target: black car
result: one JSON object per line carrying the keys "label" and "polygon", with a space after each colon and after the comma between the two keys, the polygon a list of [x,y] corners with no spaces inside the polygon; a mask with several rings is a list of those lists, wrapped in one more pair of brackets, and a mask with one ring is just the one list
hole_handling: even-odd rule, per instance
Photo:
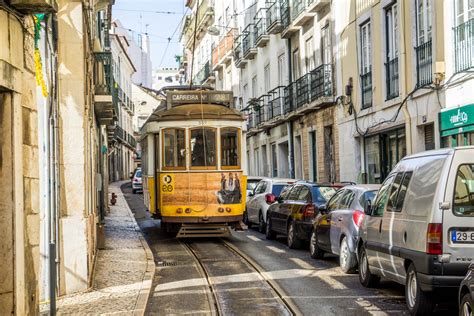
{"label": "black car", "polygon": [[474,262],[469,267],[468,271],[464,279],[461,283],[459,293],[459,315],[464,316],[469,316],[473,315],[474,297]]}
{"label": "black car", "polygon": [[275,238],[277,233],[282,234],[287,236],[287,243],[290,248],[296,248],[300,247],[302,241],[309,241],[311,233],[313,221],[318,211],[318,207],[326,203],[337,191],[338,187],[333,185],[323,185],[307,182],[300,182],[284,188],[277,200],[277,203],[272,204],[267,212],[266,238],[271,239]]}

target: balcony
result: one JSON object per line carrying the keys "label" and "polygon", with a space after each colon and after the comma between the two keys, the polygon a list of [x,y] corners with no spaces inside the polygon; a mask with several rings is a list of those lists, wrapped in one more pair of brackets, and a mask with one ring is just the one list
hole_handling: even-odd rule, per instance
{"label": "balcony", "polygon": [[213,75],[210,70],[210,63],[209,61],[204,64],[204,65],[199,71],[193,79],[193,84],[200,85],[202,85],[206,83],[210,83],[215,79]]}
{"label": "balcony", "polygon": [[266,16],[266,10],[267,9],[263,8],[256,12],[257,13],[255,17],[255,43],[257,47],[265,47],[269,41],[270,37],[267,33],[267,29],[266,24],[267,21]]}
{"label": "balcony", "polygon": [[112,56],[110,52],[96,52],[94,55],[94,84],[95,88],[94,95],[94,108],[97,119],[101,125],[113,125],[118,116],[118,103],[116,99],[116,93],[112,76]]}
{"label": "balcony", "polygon": [[221,39],[217,46],[213,48],[212,53],[212,70],[216,71],[222,68],[227,63],[232,59],[232,52],[234,40],[234,30],[232,29],[227,33],[225,37]]}
{"label": "balcony", "polygon": [[23,13],[30,14],[37,13],[56,12],[58,8],[57,2],[54,0],[11,0],[9,4],[19,11]]}
{"label": "balcony", "polygon": [[308,0],[307,9],[309,12],[313,12],[317,13],[321,11],[330,5],[330,0]]}
{"label": "balcony", "polygon": [[393,58],[395,59],[390,60],[385,63],[386,73],[386,100],[389,100],[394,98],[398,96],[399,94],[399,77],[398,62],[398,58]]}
{"label": "balcony", "polygon": [[250,60],[254,58],[257,53],[257,48],[255,45],[255,39],[254,24],[250,24],[243,30],[242,35],[243,35],[242,42],[243,58],[248,59]]}
{"label": "balcony", "polygon": [[312,1],[310,0],[293,0],[292,7],[291,11],[292,23],[295,26],[301,27],[315,16],[315,13],[308,10],[307,11],[308,3]]}
{"label": "balcony", "polygon": [[268,92],[269,93],[268,112],[268,119],[270,120],[275,119],[281,116],[283,112],[284,95],[283,92],[284,86],[279,86],[274,89]]}
{"label": "balcony", "polygon": [[417,80],[416,87],[419,88],[428,85],[432,83],[432,44],[431,40],[424,43],[416,47],[415,46],[416,56],[417,76]]}
{"label": "balcony", "polygon": [[135,149],[136,147],[136,141],[133,135],[132,135],[125,131],[122,127],[117,125],[113,130],[113,138],[114,140],[123,144],[131,148],[131,149]]}
{"label": "balcony", "polygon": [[458,26],[453,29],[454,35],[454,60],[455,58],[454,69],[455,73],[462,72],[474,67],[474,18],[471,18],[470,20]]}
{"label": "balcony", "polygon": [[324,64],[319,66],[310,72],[311,77],[310,78],[310,95],[309,97],[311,101],[314,101],[321,98],[326,97],[332,97],[333,93],[332,64]]}
{"label": "balcony", "polygon": [[282,38],[289,38],[294,34],[300,29],[300,27],[296,26],[292,23],[292,17],[290,14],[290,7],[289,0],[281,0],[281,5],[280,9],[281,13],[281,19],[283,27],[283,29],[281,35]]}
{"label": "balcony", "polygon": [[266,16],[266,23],[267,33],[270,34],[277,34],[279,33],[283,30],[283,26],[281,18],[281,9],[280,0],[274,0],[274,1],[266,3],[267,7]]}
{"label": "balcony", "polygon": [[245,68],[247,61],[243,56],[242,44],[242,40],[243,34],[241,34],[235,39],[234,44],[234,61],[237,68]]}
{"label": "balcony", "polygon": [[364,109],[368,108],[372,106],[372,75],[370,70],[366,73],[361,75],[360,78],[361,81],[362,109]]}

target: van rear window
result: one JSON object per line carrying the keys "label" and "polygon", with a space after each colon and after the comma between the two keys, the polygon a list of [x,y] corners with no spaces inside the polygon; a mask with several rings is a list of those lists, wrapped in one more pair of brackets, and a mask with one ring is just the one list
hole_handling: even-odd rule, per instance
{"label": "van rear window", "polygon": [[474,164],[464,164],[459,166],[457,173],[455,187],[453,207],[454,212],[456,215],[467,216],[474,216]]}

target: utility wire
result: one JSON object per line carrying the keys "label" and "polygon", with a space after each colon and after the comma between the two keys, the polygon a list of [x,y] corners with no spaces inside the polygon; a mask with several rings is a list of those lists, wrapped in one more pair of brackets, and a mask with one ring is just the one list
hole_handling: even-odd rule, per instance
{"label": "utility wire", "polygon": [[192,58],[191,63],[190,82],[190,90],[192,87],[193,81],[193,77],[194,59],[195,49],[197,33],[197,24],[199,13],[199,0],[197,0],[196,15],[194,28],[193,33],[193,43]]}
{"label": "utility wire", "polygon": [[155,11],[145,10],[127,9],[118,9],[114,8],[114,11],[126,11],[133,12],[150,13],[161,14],[174,15],[178,15],[182,13],[170,11]]}

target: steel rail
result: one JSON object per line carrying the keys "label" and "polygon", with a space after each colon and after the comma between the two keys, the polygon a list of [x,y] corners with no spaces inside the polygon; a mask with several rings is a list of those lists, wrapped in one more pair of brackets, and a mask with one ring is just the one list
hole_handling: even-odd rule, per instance
{"label": "steel rail", "polygon": [[240,250],[235,246],[229,242],[223,239],[221,239],[225,247],[239,257],[246,263],[255,270],[266,283],[270,286],[274,293],[274,296],[280,300],[282,305],[284,305],[292,315],[304,315],[299,309],[294,303],[286,294],[276,281],[270,279],[265,275],[266,271],[252,259]]}
{"label": "steel rail", "polygon": [[222,311],[218,302],[217,294],[215,290],[214,291],[214,286],[208,273],[205,267],[194,249],[186,241],[178,239],[179,243],[192,255],[195,261],[199,265],[197,265],[199,272],[203,278],[205,278],[207,282],[207,286],[210,291],[206,291],[206,295],[207,295],[211,310],[211,315],[215,315],[218,316],[223,315]]}

